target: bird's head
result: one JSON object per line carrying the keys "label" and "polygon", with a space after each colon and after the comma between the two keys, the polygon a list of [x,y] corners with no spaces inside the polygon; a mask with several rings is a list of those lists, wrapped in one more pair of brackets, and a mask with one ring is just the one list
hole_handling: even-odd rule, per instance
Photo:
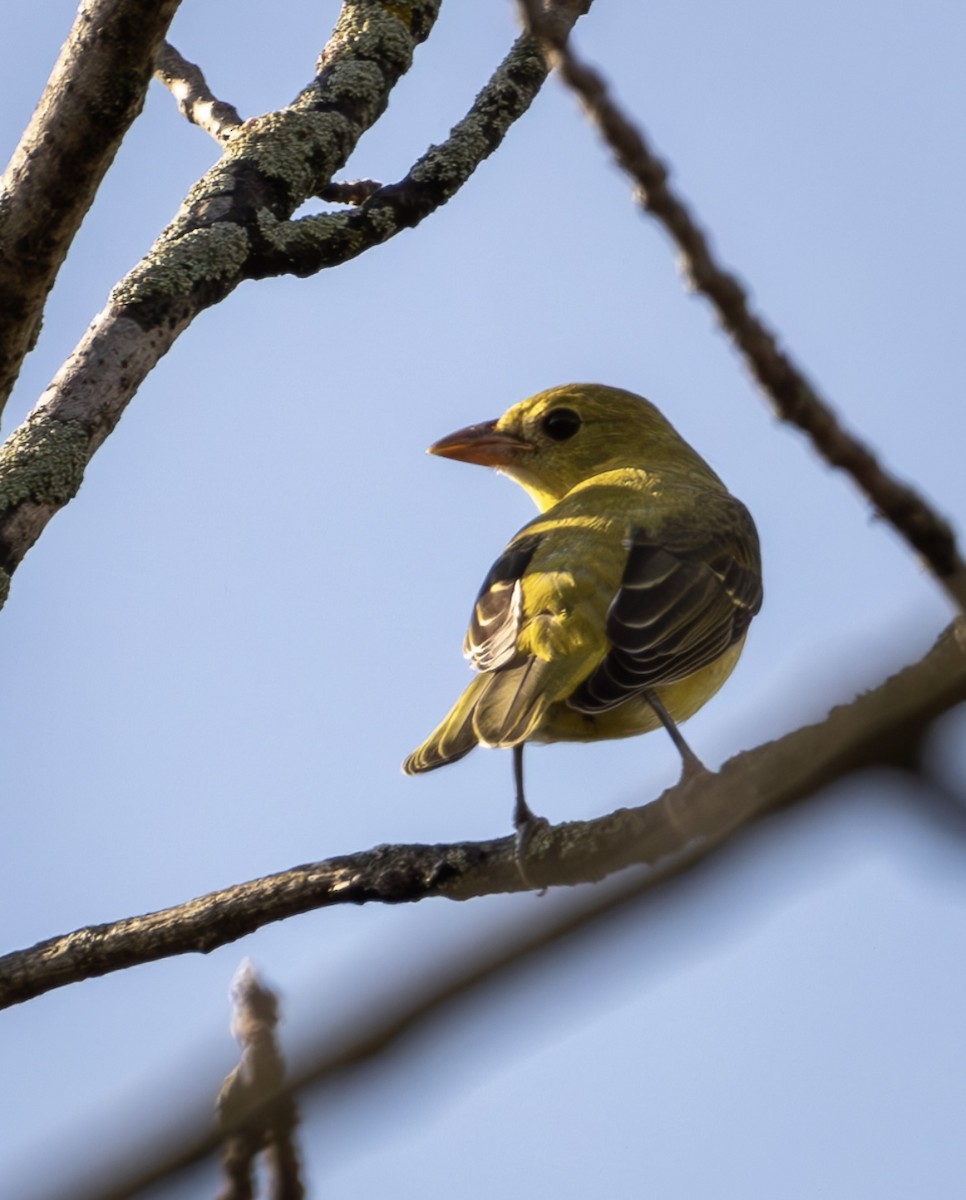
{"label": "bird's head", "polygon": [[496,468],[519,483],[544,511],[579,483],[604,471],[631,466],[659,473],[669,470],[699,472],[702,477],[717,480],[710,468],[680,436],[652,403],[630,392],[598,384],[570,384],[542,392],[511,407],[499,419],[463,428],[433,444],[428,453]]}

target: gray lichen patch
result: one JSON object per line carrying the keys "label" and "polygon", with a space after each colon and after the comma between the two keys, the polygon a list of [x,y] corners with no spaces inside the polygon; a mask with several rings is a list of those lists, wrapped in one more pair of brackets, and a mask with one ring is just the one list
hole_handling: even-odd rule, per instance
{"label": "gray lichen patch", "polygon": [[[363,59],[347,60],[339,63],[325,78],[324,99],[327,108],[338,109],[345,105],[351,108],[368,107],[370,111],[378,111],[384,106],[387,87],[386,76],[380,55],[378,61],[368,61]],[[318,87],[311,86],[301,93],[292,107],[296,110],[312,107],[318,100]],[[404,54],[405,66],[408,66],[409,55]]]}
{"label": "gray lichen patch", "polygon": [[235,278],[240,275],[249,252],[249,238],[243,228],[233,222],[218,222],[206,228],[191,230],[173,240],[160,242],[112,291],[111,302],[118,307],[134,305],[159,296],[170,297],[187,296],[201,283]]}
{"label": "gray lichen patch", "polygon": [[90,452],[90,435],[80,422],[51,419],[45,415],[31,417],[7,439],[0,449],[0,512],[5,512],[28,500],[57,508],[65,504],[75,495],[81,483]]}
{"label": "gray lichen patch", "polygon": [[263,180],[281,181],[289,198],[289,209],[298,205],[314,191],[320,178],[326,181],[347,156],[359,134],[358,126],[344,113],[337,111],[288,111],[269,113],[248,123],[243,136],[235,139],[226,149],[226,162],[241,160]]}
{"label": "gray lichen patch", "polygon": [[310,215],[291,221],[262,220],[259,225],[260,232],[274,253],[289,261],[288,269],[298,273],[303,263],[316,264],[310,270],[318,270],[318,263],[339,263],[347,261],[376,242],[389,239],[398,229],[394,213],[388,208],[370,210],[367,214],[368,227],[364,229],[359,227],[359,212],[352,210],[341,212]]}

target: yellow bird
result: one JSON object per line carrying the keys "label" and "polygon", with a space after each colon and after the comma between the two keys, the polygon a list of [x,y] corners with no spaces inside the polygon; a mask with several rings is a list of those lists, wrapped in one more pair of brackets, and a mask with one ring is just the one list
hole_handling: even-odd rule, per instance
{"label": "yellow bird", "polygon": [[665,726],[682,755],[684,775],[703,768],[676,728],[719,690],[738,660],[750,621],[760,608],[762,593],[759,541],[750,513],[651,403],[631,392],[596,384],[571,384],[542,392],[510,408],[501,418],[459,430],[430,447],[431,454],[497,468],[529,492],[541,514],[516,533],[483,582],[464,643],[464,653],[478,673],[439,726],[402,766],[408,775],[428,771],[463,757],[476,746],[513,747],[516,796],[514,815],[519,857],[538,822],[524,799],[522,753],[525,742],[584,741],[631,736]]}

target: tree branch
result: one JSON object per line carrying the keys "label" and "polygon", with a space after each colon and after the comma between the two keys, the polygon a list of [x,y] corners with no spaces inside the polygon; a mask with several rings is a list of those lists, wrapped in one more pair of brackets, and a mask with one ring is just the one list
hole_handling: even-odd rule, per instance
{"label": "tree branch", "polygon": [[966,612],[966,565],[960,557],[951,527],[916,490],[885,470],[867,444],[847,430],[763,320],[752,311],[745,288],[716,261],[704,232],[671,186],[667,167],[648,145],[643,134],[615,103],[602,76],[577,59],[568,43],[569,32],[556,21],[549,21],[539,0],[520,0],[528,26],[539,38],[548,62],[578,95],[588,115],[620,165],[636,184],[635,198],[665,229],[680,252],[684,273],[694,289],[707,298],[755,378],[772,401],[778,416],[805,432],[820,455],[833,466],[845,470],[873,504],[929,566],[943,588],[960,610]]}
{"label": "tree branch", "polygon": [[[225,298],[241,281],[285,272],[303,275],[344,262],[416,223],[455,193],[529,105],[547,75],[543,60],[530,39],[521,39],[444,145],[430,149],[401,183],[382,189],[358,210],[291,221],[292,213],[308,198],[322,194],[362,133],[384,110],[390,89],[410,64],[415,43],[427,37],[441,0],[425,0],[404,6],[383,0],[345,0],[334,34],[319,61],[319,74],[288,108],[246,121],[229,137],[222,159],[193,187],[176,217],[149,253],[113,291],[112,296],[23,425],[0,448],[0,605],[5,601],[13,572],[56,512],[75,496],[88,462],[115,425],[143,379],[201,311]],[[566,19],[571,22],[589,6],[589,0],[569,0]]]}
{"label": "tree branch", "polygon": [[417,0],[404,6],[384,0],[345,0],[332,36],[318,61],[316,77],[287,108],[247,121],[229,140],[222,158],[190,191],[177,215],[142,261],[112,291],[110,299],[24,423],[0,449],[0,603],[6,597],[10,576],[50,519],[78,491],[87,462],[114,427],[142,380],[201,311],[225,298],[244,279],[253,277],[267,229],[289,217],[306,198],[316,194],[343,164],[361,135],[384,112],[390,90],[411,64],[414,46],[427,36],[437,16],[440,0]]}
{"label": "tree branch", "polygon": [[320,193],[320,198],[326,202],[353,205],[361,205],[385,186],[376,180],[360,179],[358,180],[333,182],[326,186]]}
{"label": "tree branch", "polygon": [[[833,710],[825,720],[733,758],[719,772],[676,786],[642,808],[622,809],[596,820],[563,824],[536,835],[529,850],[528,871],[539,887],[594,882],[633,863],[653,865],[671,856],[674,871],[701,858],[745,824],[771,810],[799,801],[847,774],[877,764],[905,762],[911,746],[935,717],[966,699],[966,621],[960,620],[947,629],[927,656],[848,704]],[[303,912],[344,903],[406,903],[437,895],[458,900],[489,894],[522,890],[512,837],[477,844],[387,846],[306,865],[218,891],[165,910],[104,925],[91,926],[0,958],[0,1008],[73,982],[182,953],[211,951],[264,925]]]}
{"label": "tree branch", "polygon": [[242,125],[242,118],[234,106],[217,99],[209,88],[203,73],[197,65],[189,62],[169,43],[164,41],[158,51],[154,75],[157,79],[171,91],[178,103],[179,110],[188,121],[197,125],[221,144],[225,143],[238,126]]}
{"label": "tree branch", "polygon": [[159,47],[181,0],[84,0],[34,113],[0,181],[0,412],[12,389],[24,359],[39,336],[44,305],[69,248],[126,133],[141,110]]}
{"label": "tree branch", "polygon": [[218,1097],[218,1126],[224,1133],[222,1160],[227,1183],[217,1200],[250,1200],[254,1195],[253,1181],[256,1157],[263,1153],[270,1195],[278,1200],[302,1200],[304,1193],[295,1139],[298,1117],[293,1091],[285,1085],[285,1069],[275,1032],[278,1022],[278,1000],[274,993],[259,980],[250,962],[244,961],[232,983],[233,1015],[232,1029],[242,1048],[241,1062],[228,1076]]}
{"label": "tree branch", "polygon": [[[319,1037],[319,1046],[302,1048],[299,1069],[274,1091],[262,1096],[252,1117],[266,1114],[273,1106],[291,1096],[310,1104],[318,1119],[321,1103],[336,1104],[363,1068],[370,1083],[372,1065],[387,1065],[391,1053],[403,1050],[417,1036],[437,1032],[441,1018],[451,1019],[464,1003],[478,1003],[481,988],[505,985],[521,971],[531,972],[564,945],[605,935],[609,921],[624,919],[631,905],[641,909],[657,884],[665,884],[662,893],[701,881],[700,867],[709,865],[709,856],[693,843],[691,853],[647,871],[611,880],[607,886],[582,894],[580,901],[545,919],[529,919],[523,927],[503,932],[455,962],[451,956],[433,970],[422,966],[411,983],[397,981],[382,1004],[354,1016],[349,1025]],[[134,1155],[134,1165],[128,1173],[112,1172],[104,1183],[90,1183],[78,1193],[75,1183],[69,1200],[126,1200],[181,1174],[213,1153],[235,1127],[212,1129],[205,1115],[205,1103],[180,1104],[187,1118],[182,1131],[162,1139],[155,1137]],[[954,797],[938,798],[944,821],[951,812],[958,836],[963,834],[963,814]],[[917,774],[916,782],[925,785],[926,803],[930,805],[928,784]]]}
{"label": "tree branch", "polygon": [[[512,124],[527,111],[547,77],[547,67],[534,39],[527,35],[520,37],[475,100],[467,115],[455,125],[447,139],[427,150],[401,181],[377,187],[366,197],[369,180],[356,185],[331,185],[321,193],[321,199],[353,203],[363,200],[358,211],[314,214],[286,223],[273,232],[272,243],[260,266],[265,276],[288,274],[304,276],[341,264],[390,239],[404,229],[413,228],[452,197],[466,183],[478,166],[498,148]],[[590,0],[567,7],[567,29],[590,7]]]}
{"label": "tree branch", "polygon": [[[377,1010],[357,1015],[348,1028],[329,1035],[321,1049],[300,1053],[300,1066],[277,1091],[262,1096],[252,1117],[288,1096],[310,1098],[317,1117],[319,1102],[328,1088],[330,1096],[355,1077],[360,1068],[386,1062],[386,1056],[416,1034],[432,1032],[435,1023],[478,995],[480,987],[503,983],[517,971],[532,968],[534,959],[582,935],[598,934],[610,918],[620,918],[631,904],[643,902],[655,883],[664,880],[672,872],[660,870],[598,890],[562,915],[555,913],[548,924],[530,920],[523,929],[515,929],[484,946],[475,946],[456,963],[449,955],[444,965],[434,970],[421,969],[415,986],[394,988]],[[69,1193],[43,1193],[50,1200],[127,1200],[180,1175],[216,1151],[236,1128],[223,1122],[212,1128],[204,1105],[182,1103],[178,1106],[187,1117],[182,1131],[157,1139],[132,1154],[132,1167],[109,1170],[104,1180],[92,1179],[92,1169],[83,1170],[84,1184],[73,1181]],[[673,872],[675,882],[682,882],[686,876],[681,868]]]}

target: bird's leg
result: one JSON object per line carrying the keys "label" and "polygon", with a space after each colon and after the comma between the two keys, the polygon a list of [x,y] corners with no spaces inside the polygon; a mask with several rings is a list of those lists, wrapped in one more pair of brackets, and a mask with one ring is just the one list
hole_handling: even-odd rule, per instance
{"label": "bird's leg", "polygon": [[512,746],[515,788],[514,825],[516,830],[515,849],[516,860],[519,873],[525,885],[530,889],[534,886],[529,879],[525,869],[525,861],[527,849],[534,834],[547,825],[547,821],[543,818],[536,816],[530,808],[525,799],[523,773],[523,753],[524,743]]}
{"label": "bird's leg", "polygon": [[512,747],[515,790],[514,824],[517,830],[531,826],[538,820],[525,800],[523,767],[523,753],[524,745],[521,743]]}
{"label": "bird's leg", "polygon": [[707,773],[707,769],[690,747],[673,719],[653,689],[646,689],[643,694],[646,701],[652,708],[674,743],[682,758],[683,765],[681,782],[686,782],[700,774]]}

